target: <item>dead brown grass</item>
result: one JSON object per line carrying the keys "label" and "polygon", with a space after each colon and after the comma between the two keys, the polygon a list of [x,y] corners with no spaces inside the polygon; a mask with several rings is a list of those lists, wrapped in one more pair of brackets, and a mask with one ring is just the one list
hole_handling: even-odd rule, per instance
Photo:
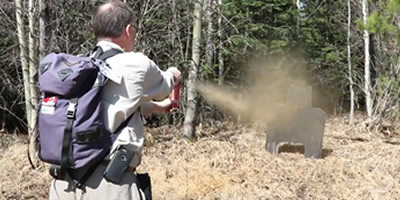
{"label": "dead brown grass", "polygon": [[[362,127],[351,127],[343,124],[343,118],[335,118],[328,121],[324,142],[325,159],[305,159],[302,155],[285,153],[278,155],[272,155],[264,150],[266,133],[262,127],[254,125],[246,126],[227,124],[220,128],[225,130],[203,138],[196,142],[190,142],[176,138],[167,142],[157,142],[147,148],[140,170],[150,172],[153,179],[154,194],[157,199],[315,199],[400,199],[400,162],[398,158],[400,154],[400,146],[392,141],[400,138],[390,138],[392,144],[387,143],[388,139],[376,134],[365,132]],[[208,132],[204,128],[200,131]]]}
{"label": "dead brown grass", "polygon": [[[166,127],[149,130],[152,134],[148,141],[144,154],[143,161],[138,171],[143,172],[149,172],[152,178],[154,199],[171,199],[175,200],[186,199],[307,199],[400,199],[400,137],[396,136],[389,138],[379,134],[367,132],[361,125],[353,127],[344,124],[344,117],[329,119],[327,124],[324,141],[325,159],[305,159],[301,154],[285,153],[273,156],[264,150],[266,134],[262,125],[240,125],[233,123],[216,124],[212,127],[201,127],[198,132],[203,136],[197,141],[190,141],[180,138],[181,131]],[[6,151],[0,162],[0,199],[45,199],[47,196],[49,177],[45,169],[31,170],[26,157],[26,145],[16,144]]]}
{"label": "dead brown grass", "polygon": [[27,157],[27,144],[17,143],[8,148],[4,154],[0,161],[0,199],[14,200],[29,199],[43,199],[47,198],[47,194],[48,190],[47,187],[50,180],[47,170],[43,167],[36,170],[32,170]]}

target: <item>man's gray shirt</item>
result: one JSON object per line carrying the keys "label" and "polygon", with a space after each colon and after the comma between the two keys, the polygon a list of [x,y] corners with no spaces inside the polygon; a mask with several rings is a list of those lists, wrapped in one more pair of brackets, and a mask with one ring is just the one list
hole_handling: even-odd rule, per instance
{"label": "man's gray shirt", "polygon": [[[108,59],[107,62],[112,69],[111,71],[122,78],[120,83],[109,80],[104,87],[102,97],[104,105],[104,116],[106,128],[112,132],[133,113],[134,114],[127,126],[120,131],[110,153],[111,158],[117,146],[123,145],[127,148],[133,149],[136,152],[131,163],[131,167],[136,167],[141,162],[141,154],[144,143],[144,129],[142,119],[142,115],[149,115],[152,111],[152,104],[148,102],[154,99],[159,100],[166,98],[173,88],[174,82],[173,74],[167,71],[163,71],[150,59],[141,53],[129,52],[125,52],[116,55]],[[122,50],[120,46],[114,43],[107,41],[101,41],[96,44],[102,48],[104,52],[112,48]]]}

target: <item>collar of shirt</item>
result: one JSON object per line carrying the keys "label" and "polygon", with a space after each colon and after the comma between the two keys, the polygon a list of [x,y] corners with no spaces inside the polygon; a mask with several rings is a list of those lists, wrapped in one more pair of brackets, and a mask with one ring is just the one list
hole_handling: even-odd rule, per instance
{"label": "collar of shirt", "polygon": [[99,46],[104,50],[102,51],[106,51],[110,49],[117,49],[122,51],[125,52],[119,45],[110,41],[108,41],[102,40],[98,42],[97,45],[98,46]]}

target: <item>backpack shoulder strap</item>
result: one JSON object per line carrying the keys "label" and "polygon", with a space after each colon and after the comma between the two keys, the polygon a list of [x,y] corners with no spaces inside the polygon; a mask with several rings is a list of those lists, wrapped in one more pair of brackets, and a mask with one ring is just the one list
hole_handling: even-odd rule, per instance
{"label": "backpack shoulder strap", "polygon": [[119,74],[112,71],[112,70],[107,63],[108,62],[100,62],[100,60],[104,61],[109,58],[118,54],[123,53],[123,51],[122,50],[114,49],[110,49],[106,51],[103,52],[103,50],[100,46],[96,46],[90,53],[93,60],[95,64],[99,67],[101,74],[102,74],[109,79],[116,83],[120,84],[122,80],[122,76]]}
{"label": "backpack shoulder strap", "polygon": [[98,59],[105,60],[118,54],[123,53],[123,51],[116,49],[112,49],[108,50],[102,53],[98,58]]}
{"label": "backpack shoulder strap", "polygon": [[[93,51],[94,55],[93,57],[101,60],[105,60],[118,54],[123,53],[123,51],[116,49],[110,49],[104,52],[100,46],[96,46],[94,50]],[[126,120],[121,123],[113,133],[115,134],[119,132],[124,128],[125,128],[133,116],[136,112],[135,110]],[[103,70],[105,70],[104,67]]]}
{"label": "backpack shoulder strap", "polygon": [[[116,134],[119,132],[128,125],[129,121],[131,120],[133,116],[136,112],[137,111],[133,112],[127,119],[124,119],[126,120],[122,122],[113,133]],[[140,108],[138,108],[138,109],[140,113]]]}
{"label": "backpack shoulder strap", "polygon": [[93,49],[92,53],[94,53],[93,58],[99,59],[101,60],[105,60],[118,54],[123,53],[123,51],[118,49],[113,49],[113,48],[106,51],[102,51],[104,50],[99,46],[97,46]]}

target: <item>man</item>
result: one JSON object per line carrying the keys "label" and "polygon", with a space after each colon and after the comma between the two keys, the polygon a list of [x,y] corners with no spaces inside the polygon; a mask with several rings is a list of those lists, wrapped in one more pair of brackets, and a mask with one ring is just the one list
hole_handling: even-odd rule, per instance
{"label": "man", "polygon": [[[133,114],[126,127],[119,132],[109,155],[102,164],[97,167],[86,182],[83,190],[78,189],[72,180],[54,180],[51,185],[49,199],[54,200],[74,199],[97,200],[129,200],[144,199],[143,192],[139,190],[137,178],[134,169],[140,164],[141,158],[141,153],[144,143],[144,130],[141,116],[155,112],[168,112],[172,102],[167,99],[164,100],[171,91],[174,85],[180,81],[180,71],[175,68],[170,68],[166,71],[161,71],[155,63],[147,57],[140,53],[134,53],[133,51],[137,28],[135,16],[127,5],[119,1],[111,1],[96,8],[92,21],[93,30],[98,40],[97,46],[101,47],[105,51],[112,49],[116,49],[124,52],[107,59],[107,62],[112,69],[112,73],[122,75],[122,79],[120,83],[108,81],[103,89],[104,116],[106,128],[113,133],[120,124],[129,118]],[[124,173],[119,184],[109,182],[103,178],[103,173],[117,149],[122,146],[135,152],[130,164],[129,170]],[[152,100],[163,100],[158,102],[152,102]],[[76,171],[77,176],[83,172]]]}

